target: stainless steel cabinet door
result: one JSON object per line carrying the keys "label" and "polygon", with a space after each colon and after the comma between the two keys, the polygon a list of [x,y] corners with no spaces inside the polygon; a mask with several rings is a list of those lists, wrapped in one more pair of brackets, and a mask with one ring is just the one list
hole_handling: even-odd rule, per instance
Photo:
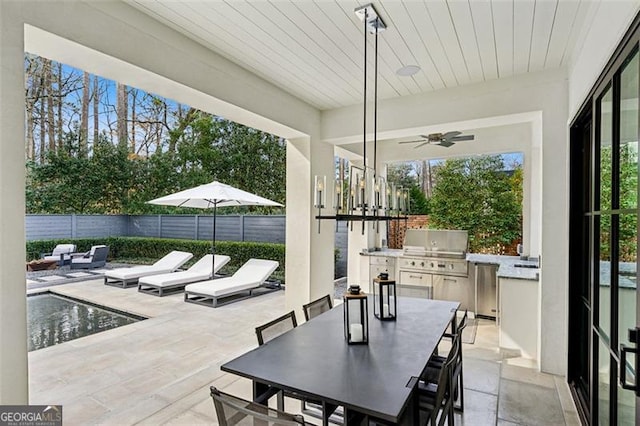
{"label": "stainless steel cabinet door", "polygon": [[468,277],[462,277],[438,275],[433,275],[433,299],[438,300],[455,301],[460,302],[460,310],[469,309],[473,310],[472,304],[473,306],[474,293]]}

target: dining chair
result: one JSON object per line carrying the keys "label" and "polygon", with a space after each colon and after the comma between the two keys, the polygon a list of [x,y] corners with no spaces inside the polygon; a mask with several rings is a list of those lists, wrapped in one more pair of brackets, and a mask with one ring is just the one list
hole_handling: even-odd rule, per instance
{"label": "dining chair", "polygon": [[[315,317],[330,310],[333,306],[331,295],[327,293],[327,295],[303,305],[303,310],[306,322]],[[323,406],[318,402],[303,399],[301,403],[301,411],[305,414],[313,417],[323,419]],[[342,407],[337,407],[329,419],[330,422],[340,424],[344,423],[344,412]]]}
{"label": "dining chair", "polygon": [[[292,311],[269,322],[255,328],[256,333],[259,346],[260,346],[281,335],[297,327],[297,322],[295,313],[292,309]],[[284,398],[285,394],[282,390],[277,393],[277,406],[279,410],[284,411]],[[286,396],[297,397],[297,396],[286,393]]]}
{"label": "dining chair", "polygon": [[[284,333],[297,327],[297,322],[295,312],[292,311],[265,324],[255,328],[258,341],[260,346],[266,343]],[[284,391],[280,391],[276,394],[277,398],[277,404],[278,410],[284,411],[284,396],[300,400],[302,403],[303,410],[307,407],[307,403],[313,404],[315,408],[319,411],[321,417],[323,411],[321,401],[310,400],[307,398],[294,392]]]}
{"label": "dining chair", "polygon": [[[430,383],[438,383],[440,372],[449,355],[453,354],[455,361],[451,372],[452,376],[452,381],[451,385],[453,394],[454,408],[460,411],[464,411],[464,392],[463,371],[462,334],[467,325],[468,319],[468,313],[465,309],[465,312],[452,334],[447,333],[443,336],[452,338],[452,345],[447,357],[436,355],[432,356],[429,360],[425,372],[421,378],[424,381]],[[457,401],[459,396],[460,405],[455,405],[455,401]]]}
{"label": "dining chair", "polygon": [[449,426],[454,426],[454,420],[453,403],[455,399],[453,385],[453,376],[458,349],[457,347],[461,341],[456,339],[452,345],[452,349],[439,370],[437,380],[433,382],[419,381],[417,391],[417,399],[420,417],[420,424],[435,426],[442,426],[447,422]]}
{"label": "dining chair", "polygon": [[224,426],[240,425],[252,426],[256,424],[267,424],[273,426],[293,426],[308,425],[304,420],[304,416],[290,414],[280,410],[273,409],[257,403],[245,400],[221,391],[211,385],[210,392],[218,420],[219,425]]}
{"label": "dining chair", "polygon": [[303,309],[306,322],[313,318],[321,314],[330,310],[333,306],[331,297],[328,293],[327,295],[303,305]]}
{"label": "dining chair", "polygon": [[262,325],[255,328],[256,335],[260,346],[267,342],[296,327],[297,325],[295,311],[290,312]]}

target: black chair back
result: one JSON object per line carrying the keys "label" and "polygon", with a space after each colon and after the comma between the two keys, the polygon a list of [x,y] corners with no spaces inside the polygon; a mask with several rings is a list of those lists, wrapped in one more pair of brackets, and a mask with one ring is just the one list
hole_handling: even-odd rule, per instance
{"label": "black chair back", "polygon": [[292,311],[270,322],[260,326],[255,329],[259,345],[261,345],[296,327],[297,327],[295,312]]}
{"label": "black chair back", "polygon": [[210,390],[219,423],[222,426],[242,425],[253,426],[256,424],[266,424],[274,426],[295,426],[306,425],[303,417],[299,415],[294,415],[256,403],[242,399],[220,391],[216,388],[212,386]]}
{"label": "black chair back", "polygon": [[307,304],[303,305],[303,309],[306,321],[308,321],[313,318],[319,315],[332,309],[332,300],[330,294],[322,297]]}

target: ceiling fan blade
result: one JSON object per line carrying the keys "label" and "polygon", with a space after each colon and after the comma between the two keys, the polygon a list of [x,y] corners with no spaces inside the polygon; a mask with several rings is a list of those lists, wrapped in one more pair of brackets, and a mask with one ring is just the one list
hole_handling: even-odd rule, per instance
{"label": "ceiling fan blade", "polygon": [[446,140],[447,139],[451,139],[458,136],[459,135],[463,133],[459,131],[451,131],[443,134],[441,138]]}
{"label": "ceiling fan blade", "polygon": [[414,149],[419,148],[430,143],[429,141],[422,141],[424,142],[420,144],[415,146]]}
{"label": "ceiling fan blade", "polygon": [[455,144],[455,143],[449,140],[442,140],[438,145],[445,147],[449,147]]}
{"label": "ceiling fan blade", "polygon": [[399,144],[403,144],[414,143],[421,142],[425,141],[421,139],[419,140],[403,141],[398,142]]}
{"label": "ceiling fan blade", "polygon": [[474,135],[464,135],[462,136],[458,136],[451,138],[450,138],[447,140],[454,141],[461,141],[474,140]]}

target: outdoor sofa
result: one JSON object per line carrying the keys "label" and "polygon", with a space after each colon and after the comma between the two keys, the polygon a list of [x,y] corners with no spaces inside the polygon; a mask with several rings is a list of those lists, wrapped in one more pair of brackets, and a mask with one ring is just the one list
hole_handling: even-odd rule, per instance
{"label": "outdoor sofa", "polygon": [[146,276],[163,274],[175,271],[194,256],[191,252],[173,251],[157,261],[152,265],[137,266],[129,268],[121,268],[105,271],[104,284],[125,288],[129,286],[137,285],[139,279]]}
{"label": "outdoor sofa", "polygon": [[211,307],[216,307],[221,305],[253,296],[255,291],[259,289],[261,294],[282,288],[279,284],[267,287],[263,286],[265,282],[278,267],[279,265],[278,261],[259,259],[250,259],[231,276],[187,285],[185,288],[184,298],[186,302],[195,303]]}
{"label": "outdoor sofa", "polygon": [[165,295],[175,293],[183,290],[186,284],[210,279],[225,265],[230,261],[230,257],[225,255],[215,255],[207,254],[186,270],[164,274],[141,277],[138,282],[138,291],[141,292],[161,297]]}
{"label": "outdoor sofa", "polygon": [[91,247],[89,252],[82,254],[70,254],[71,258],[70,265],[71,269],[91,269],[105,266],[109,251],[109,247],[105,245],[96,245]]}
{"label": "outdoor sofa", "polygon": [[74,253],[76,250],[76,244],[58,244],[51,253],[43,253],[41,256],[43,260],[52,261],[58,261],[58,266],[62,266],[70,263],[71,259],[71,253]]}

